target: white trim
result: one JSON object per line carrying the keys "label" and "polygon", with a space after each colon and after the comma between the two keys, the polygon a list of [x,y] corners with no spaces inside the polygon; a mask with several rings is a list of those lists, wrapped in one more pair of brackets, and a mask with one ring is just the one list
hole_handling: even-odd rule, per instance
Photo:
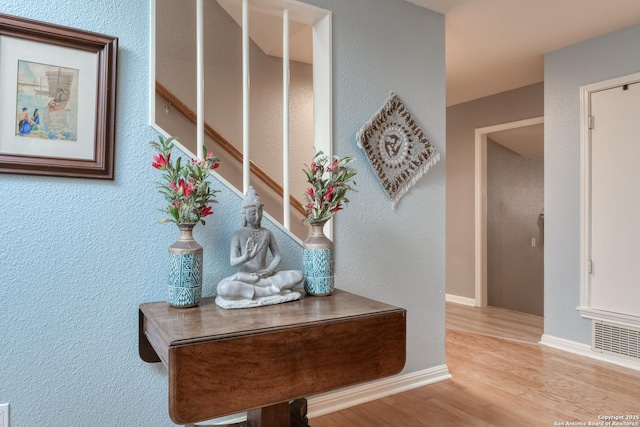
{"label": "white trim", "polygon": [[410,390],[424,386],[451,378],[447,365],[442,365],[412,373],[392,377],[371,382],[308,398],[308,418],[314,418],[391,395]]}
{"label": "white trim", "polygon": [[591,194],[589,181],[591,173],[591,168],[590,132],[588,126],[588,117],[590,114],[590,94],[583,86],[580,90],[580,307],[590,307],[591,303],[590,298],[589,283],[588,262],[590,258],[590,246],[591,246],[589,229],[590,217]]}
{"label": "white trim", "polygon": [[[411,373],[390,377],[314,396],[308,398],[308,418],[311,419],[395,394],[414,389],[452,378],[446,364]],[[215,424],[211,421],[197,425],[220,425],[220,423],[238,423],[246,420],[246,413],[229,416],[222,419],[217,419]]]}
{"label": "white trim", "polygon": [[557,337],[551,336],[547,334],[543,334],[539,343],[541,345],[578,355],[590,358],[596,360],[635,370],[640,371],[640,362],[613,356],[593,351],[589,345]]}
{"label": "white trim", "polygon": [[[313,66],[312,70],[313,90],[313,120],[314,146],[316,150],[322,151],[331,158],[333,154],[332,144],[333,138],[333,123],[332,100],[333,91],[332,84],[333,71],[332,66],[332,15],[331,11],[326,11],[326,15],[321,19],[315,22],[313,26]],[[324,232],[329,239],[333,240],[333,218],[324,226]]]}
{"label": "white trim", "polygon": [[633,316],[620,313],[609,312],[591,308],[589,307],[578,307],[577,309],[580,313],[581,317],[593,320],[602,321],[609,323],[614,323],[623,327],[640,328],[640,318],[636,316]]}
{"label": "white trim", "polygon": [[476,306],[484,308],[487,304],[487,262],[486,253],[487,249],[486,224],[486,157],[487,135],[494,132],[540,124],[544,123],[544,117],[537,117],[485,127],[475,129],[475,225],[475,292]]}
{"label": "white trim", "polygon": [[486,290],[487,274],[487,243],[486,230],[487,226],[486,211],[486,181],[487,167],[486,169],[487,132],[483,133],[483,129],[475,129],[475,216],[474,220],[475,226],[475,266],[474,270],[475,284],[475,304],[479,307],[485,307],[487,304],[487,294]]}
{"label": "white trim", "polygon": [[475,307],[476,305],[476,299],[472,298],[464,297],[456,295],[450,294],[446,294],[446,302],[450,302],[463,305]]}

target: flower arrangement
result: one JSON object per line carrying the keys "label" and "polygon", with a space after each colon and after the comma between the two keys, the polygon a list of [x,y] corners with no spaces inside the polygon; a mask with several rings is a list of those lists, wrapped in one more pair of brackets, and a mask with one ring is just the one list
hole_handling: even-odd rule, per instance
{"label": "flower arrangement", "polygon": [[354,190],[356,183],[353,178],[358,172],[348,165],[354,161],[354,157],[343,157],[342,159],[337,156],[330,157],[320,151],[315,153],[312,163],[303,170],[311,187],[306,190],[305,194],[306,204],[302,206],[306,214],[305,220],[310,223],[328,220],[344,207],[349,201],[345,196],[348,190]]}
{"label": "flower arrangement", "polygon": [[169,214],[169,218],[160,219],[159,223],[172,222],[178,224],[195,224],[199,222],[205,225],[204,218],[214,213],[209,203],[216,203],[215,194],[220,191],[211,188],[207,178],[210,171],[219,167],[219,158],[208,152],[204,160],[192,159],[182,165],[182,158],[178,158],[174,164],[171,160],[171,153],[174,147],[174,138],[172,137],[166,139],[159,135],[158,141],[151,141],[150,145],[159,152],[153,159],[152,166],[163,172],[162,180],[157,182],[157,188],[169,203],[167,207],[160,210]]}

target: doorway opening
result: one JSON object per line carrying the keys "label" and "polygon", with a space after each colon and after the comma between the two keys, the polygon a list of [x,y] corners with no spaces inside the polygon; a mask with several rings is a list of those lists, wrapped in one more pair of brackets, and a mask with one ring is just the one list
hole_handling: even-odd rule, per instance
{"label": "doorway opening", "polygon": [[[497,304],[505,308],[534,314],[531,310],[537,311],[542,315],[542,294],[538,297],[540,307],[532,309],[528,307],[524,308],[517,301],[527,300],[527,296],[514,297],[517,288],[489,293],[489,275],[490,265],[492,269],[492,280],[499,279],[505,282],[500,286],[508,286],[513,277],[519,274],[528,279],[531,274],[518,267],[518,262],[522,266],[530,267],[526,257],[537,256],[541,263],[543,256],[542,252],[544,216],[541,201],[534,202],[527,199],[527,195],[522,195],[522,187],[529,185],[520,183],[516,185],[502,174],[487,175],[488,152],[493,156],[504,157],[506,152],[514,152],[515,156],[532,157],[541,156],[542,147],[538,147],[535,155],[536,145],[542,144],[543,116],[530,119],[475,129],[475,306],[480,307]],[[503,206],[501,201],[493,202],[494,207],[488,205],[488,179],[503,181],[503,186],[494,192],[501,193],[502,200],[513,200],[514,206]],[[521,217],[523,205],[533,204],[537,206],[527,208],[534,211],[533,217],[529,211],[527,223],[530,229],[522,231],[522,217],[508,224],[506,218],[500,216],[514,210]],[[496,229],[514,242],[500,242],[490,245],[488,230],[489,222]],[[517,257],[510,260],[500,258],[497,262],[489,263],[489,246],[497,253]],[[529,164],[525,160],[511,164],[510,168],[520,169]],[[507,226],[519,228],[517,234],[511,230],[499,230]],[[497,268],[506,267],[507,273],[494,274]],[[500,302],[501,297],[516,303],[511,305]],[[539,284],[542,293],[542,271],[540,271]],[[509,186],[513,186],[513,194],[505,193],[510,190]],[[529,293],[525,283],[523,288]],[[507,145],[506,151],[501,145]]]}

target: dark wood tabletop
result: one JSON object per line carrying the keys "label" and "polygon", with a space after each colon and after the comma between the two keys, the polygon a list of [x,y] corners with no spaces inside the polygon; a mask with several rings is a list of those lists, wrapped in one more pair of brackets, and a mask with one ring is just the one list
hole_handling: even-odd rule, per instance
{"label": "dark wood tabletop", "polygon": [[[406,310],[340,290],[336,290],[334,295],[326,297],[303,296],[300,300],[281,304],[243,309],[226,310],[216,306],[212,297],[202,299],[199,306],[187,309],[171,307],[165,301],[140,304],[139,354],[147,362],[163,362],[169,371],[169,413],[173,421],[179,424],[186,424],[240,412],[279,407],[295,399],[395,374],[404,368],[406,352]],[[273,426],[255,421],[251,426]]]}

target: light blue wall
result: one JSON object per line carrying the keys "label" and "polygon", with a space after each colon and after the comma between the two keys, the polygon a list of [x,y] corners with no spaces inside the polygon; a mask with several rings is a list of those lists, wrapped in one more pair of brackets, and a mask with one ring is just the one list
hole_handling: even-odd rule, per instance
{"label": "light blue wall", "polygon": [[[114,181],[0,175],[3,225],[0,231],[0,403],[11,403],[11,427],[102,425],[125,426],[168,426],[166,369],[140,361],[137,352],[137,307],[143,302],[164,300],[166,247],[178,237],[173,225],[156,225],[162,200],[153,186],[158,174],[150,166],[152,152],[146,143],[156,135],[147,124],[148,74],[148,6],[146,0],[126,1],[67,0],[51,6],[36,0],[0,3],[0,12],[113,35],[119,37],[116,165]],[[445,136],[444,17],[400,0],[312,0],[314,4],[334,11],[334,144],[337,154],[357,156],[359,192],[353,195],[351,205],[336,219],[337,286],[408,309],[408,355],[405,373],[444,364],[444,257],[445,197],[444,176]],[[356,147],[354,134],[384,100],[390,90],[396,91],[413,112],[444,159],[419,182],[394,211],[361,151]],[[233,272],[228,265],[228,242],[231,234],[240,224],[237,195],[224,188],[208,226],[196,228],[196,237],[205,247],[205,293],[210,295],[217,280]],[[289,267],[298,266],[299,246],[280,233],[275,234]]]}
{"label": "light blue wall", "polygon": [[545,334],[590,345],[590,322],[580,317],[576,309],[580,300],[580,86],[640,72],[640,56],[635,54],[640,43],[640,24],[632,27],[550,53],[545,56],[545,284]]}
{"label": "light blue wall", "polygon": [[[444,363],[445,219],[445,113],[444,16],[401,1],[359,0],[315,0],[308,2],[333,11],[334,57],[334,149],[336,154],[356,156],[359,173],[356,177],[358,192],[349,197],[352,202],[336,219],[336,286],[408,309],[407,339],[408,343],[406,371],[411,372]],[[363,151],[356,147],[355,134],[383,103],[392,90],[400,97],[424,129],[427,137],[440,153],[441,159],[400,201],[394,211]]]}

